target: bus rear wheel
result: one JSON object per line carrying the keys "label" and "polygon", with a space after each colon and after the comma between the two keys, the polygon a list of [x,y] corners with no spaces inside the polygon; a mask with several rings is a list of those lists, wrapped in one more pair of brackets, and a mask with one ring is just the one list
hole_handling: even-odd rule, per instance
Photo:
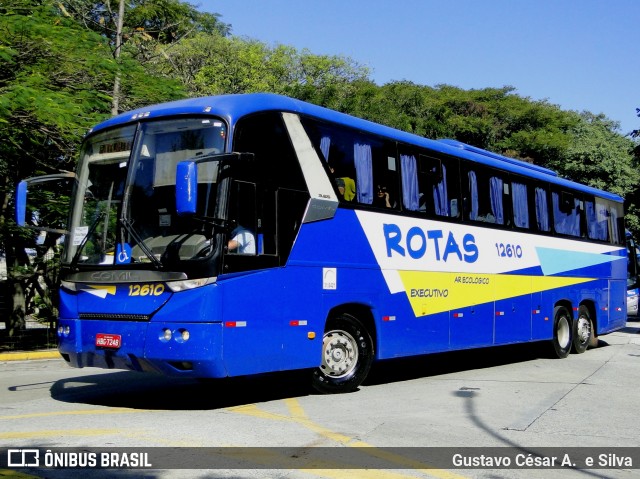
{"label": "bus rear wheel", "polygon": [[553,335],[552,344],[555,355],[559,358],[565,358],[569,355],[572,345],[572,318],[568,309],[563,306],[557,306],[554,310],[554,314]]}
{"label": "bus rear wheel", "polygon": [[321,365],[313,372],[312,379],[313,387],[321,393],[332,393],[353,392],[364,381],[371,367],[374,356],[373,340],[366,329],[358,319],[348,314],[342,314],[328,322],[323,338]]}
{"label": "bus rear wheel", "polygon": [[577,319],[574,323],[573,332],[573,352],[580,354],[585,352],[589,346],[593,345],[594,341],[594,332],[593,323],[590,317],[588,309],[584,306],[580,306]]}

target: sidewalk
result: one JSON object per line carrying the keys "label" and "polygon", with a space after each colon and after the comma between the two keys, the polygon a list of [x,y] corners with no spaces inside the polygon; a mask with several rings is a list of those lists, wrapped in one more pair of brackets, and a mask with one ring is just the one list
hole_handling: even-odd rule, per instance
{"label": "sidewalk", "polygon": [[36,359],[51,359],[62,358],[57,350],[58,349],[46,349],[48,350],[27,351],[5,352],[0,352],[0,362],[11,361],[38,360]]}

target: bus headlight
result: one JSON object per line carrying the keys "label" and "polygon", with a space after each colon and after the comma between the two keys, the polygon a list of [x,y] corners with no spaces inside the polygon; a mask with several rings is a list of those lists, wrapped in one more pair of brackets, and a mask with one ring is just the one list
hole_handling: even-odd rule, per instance
{"label": "bus headlight", "polygon": [[208,278],[201,278],[185,280],[175,281],[170,281],[166,283],[167,287],[173,292],[178,292],[186,290],[194,289],[200,287],[216,282],[216,277],[210,277]]}
{"label": "bus headlight", "polygon": [[172,337],[172,332],[170,329],[166,328],[164,330],[163,328],[162,334],[160,337],[160,339],[166,341],[170,341]]}

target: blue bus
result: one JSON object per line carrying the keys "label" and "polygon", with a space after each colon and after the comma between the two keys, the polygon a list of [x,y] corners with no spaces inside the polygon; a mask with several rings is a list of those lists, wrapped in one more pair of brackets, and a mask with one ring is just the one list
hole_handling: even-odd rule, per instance
{"label": "blue bus", "polygon": [[[272,93],[193,98],[152,106],[116,116],[92,128],[83,143],[76,171],[62,263],[58,333],[60,354],[72,367],[95,367],[157,372],[182,378],[215,378],[308,368],[315,388],[322,392],[355,391],[366,377],[373,361],[447,351],[529,342],[545,342],[552,354],[562,358],[596,344],[598,336],[623,328],[626,321],[627,254],[621,197],[560,178],[553,171],[451,140],[431,140]],[[28,186],[44,179],[24,180],[17,192],[19,222],[24,225]]]}

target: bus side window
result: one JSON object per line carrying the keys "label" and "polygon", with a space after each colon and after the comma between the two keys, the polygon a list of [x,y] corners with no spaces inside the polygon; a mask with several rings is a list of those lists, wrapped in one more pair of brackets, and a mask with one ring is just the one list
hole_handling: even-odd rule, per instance
{"label": "bus side window", "polygon": [[554,224],[554,228],[557,233],[578,237],[581,235],[580,220],[580,200],[571,193],[564,191],[558,192],[553,190],[552,195],[552,200]]}
{"label": "bus side window", "polygon": [[354,155],[353,138],[349,131],[340,130],[331,126],[315,122],[314,120],[303,118],[303,124],[321,158],[326,164],[339,197],[341,201],[352,202],[357,200],[356,181],[356,168],[354,162]]}
{"label": "bus side window", "polygon": [[398,167],[395,146],[389,144],[384,143],[380,144],[374,144],[372,151],[373,157],[373,171],[374,195],[372,205],[382,208],[390,208],[397,209],[399,205],[398,182]]}
{"label": "bus side window", "polygon": [[584,201],[588,237],[591,239],[607,241],[609,238],[609,225],[608,219],[609,213],[606,204],[604,204],[597,198]]}
{"label": "bus side window", "polygon": [[491,223],[505,225],[504,206],[504,183],[501,177],[490,170],[474,169],[470,168],[467,172],[467,200],[465,206],[467,213],[467,218],[472,221]]}
{"label": "bus side window", "polygon": [[444,216],[449,217],[457,215],[453,208],[449,200],[448,182],[447,173],[447,166],[439,159],[428,157],[421,157],[421,162],[423,166],[423,171],[426,175],[427,183],[427,189],[426,194],[432,198],[433,204],[433,213],[437,216]]}
{"label": "bus side window", "polygon": [[229,218],[231,222],[232,228],[230,232],[227,247],[229,253],[233,254],[256,255],[259,247],[258,242],[258,234],[256,212],[256,191],[255,184],[240,182],[234,182],[232,189],[230,200],[230,209]]}
{"label": "bus side window", "polygon": [[405,210],[421,212],[430,217],[442,217],[457,218],[460,213],[459,203],[458,166],[456,161],[437,158],[409,150],[401,151],[400,157],[402,186],[402,200]]}

